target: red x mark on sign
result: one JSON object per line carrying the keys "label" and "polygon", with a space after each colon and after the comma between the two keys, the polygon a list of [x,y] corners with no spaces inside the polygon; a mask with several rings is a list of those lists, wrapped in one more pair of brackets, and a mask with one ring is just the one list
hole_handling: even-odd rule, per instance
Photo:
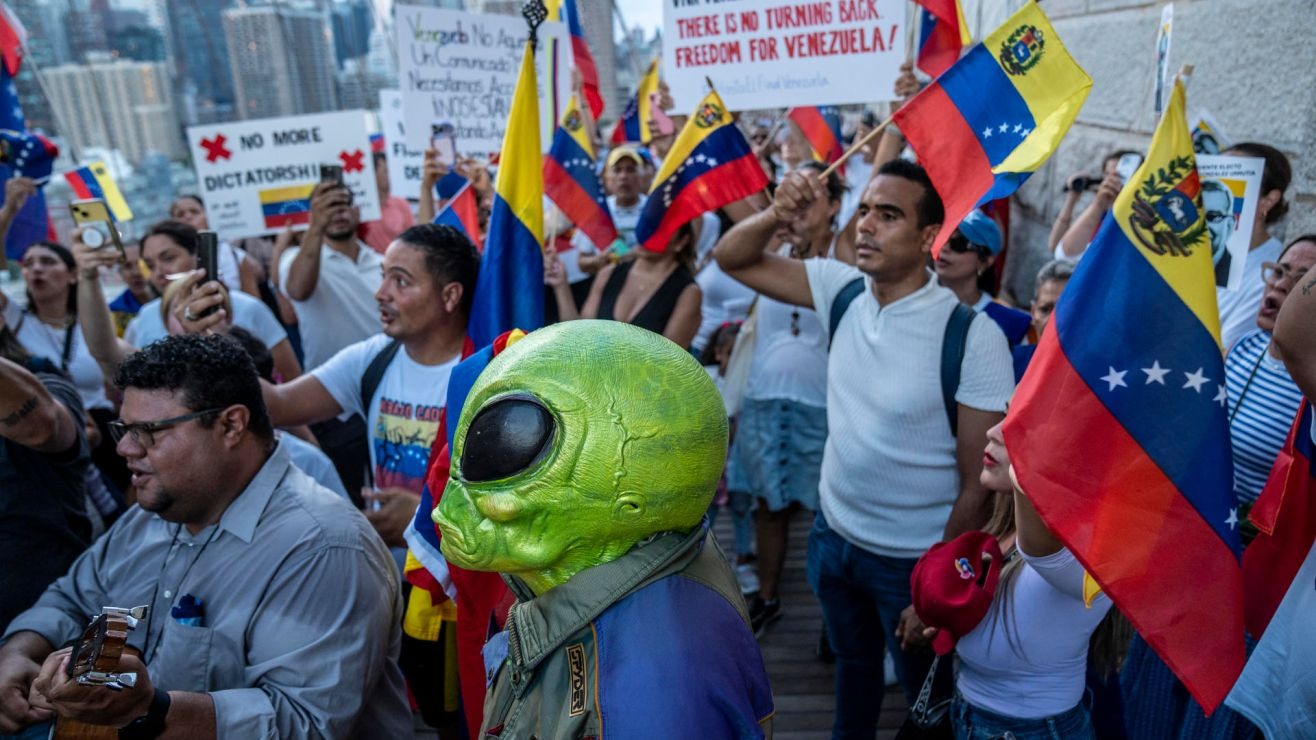
{"label": "red x mark on sign", "polygon": [[364,154],[362,150],[358,149],[350,153],[346,151],[340,152],[339,157],[343,164],[343,169],[345,173],[360,172],[364,170],[363,160]]}
{"label": "red x mark on sign", "polygon": [[206,161],[213,163],[220,159],[229,159],[233,153],[225,146],[227,139],[221,132],[212,139],[202,138],[201,143],[202,147],[206,150]]}

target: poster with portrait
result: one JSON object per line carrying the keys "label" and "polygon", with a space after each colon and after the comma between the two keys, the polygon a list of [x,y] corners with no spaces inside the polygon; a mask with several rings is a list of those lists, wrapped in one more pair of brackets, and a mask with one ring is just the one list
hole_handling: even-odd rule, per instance
{"label": "poster with portrait", "polygon": [[1199,155],[1216,155],[1226,150],[1232,145],[1232,141],[1209,111],[1202,110],[1197,115],[1190,127],[1195,153]]}
{"label": "poster with portrait", "polygon": [[1256,205],[1260,195],[1264,159],[1229,156],[1199,155],[1196,161],[1201,184],[1201,199],[1211,244],[1217,286],[1233,290],[1239,289],[1245,280],[1250,280],[1257,276],[1247,276],[1243,273],[1250,244]]}

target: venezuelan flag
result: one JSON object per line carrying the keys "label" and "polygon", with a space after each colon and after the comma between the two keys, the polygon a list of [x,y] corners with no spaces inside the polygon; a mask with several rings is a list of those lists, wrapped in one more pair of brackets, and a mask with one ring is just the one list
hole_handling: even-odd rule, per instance
{"label": "venezuelan flag", "polygon": [[628,102],[621,118],[617,121],[610,138],[611,144],[621,144],[629,142],[649,143],[652,139],[652,135],[647,124],[651,118],[651,106],[650,95],[658,91],[658,63],[655,58],[651,63],[641,80],[635,97]]}
{"label": "venezuelan flag", "polygon": [[482,252],[484,247],[480,236],[478,202],[474,191],[468,180],[447,202],[444,208],[436,216],[433,223],[452,226],[460,231]]}
{"label": "venezuelan flag", "polygon": [[958,60],[961,50],[971,42],[962,8],[958,0],[913,0],[920,8],[919,39],[917,47],[916,64],[919,69],[933,77],[941,75]]}
{"label": "venezuelan flag", "polygon": [[604,110],[604,101],[600,93],[599,78],[595,61],[588,47],[580,21],[576,0],[548,0],[548,21],[565,21],[571,39],[574,64],[581,76],[583,94],[593,117],[597,120]]}
{"label": "venezuelan flag", "polygon": [[132,211],[111,176],[105,163],[101,161],[95,161],[88,165],[65,173],[64,177],[78,197],[82,199],[98,198],[105,201],[115,221],[130,221],[133,217]]}
{"label": "venezuelan flag", "polygon": [[1093,83],[1066,50],[1048,20],[1035,2],[1029,2],[1002,26],[968,52],[963,58],[894,114],[894,120],[919,157],[943,201],[947,215],[933,248],[936,254],[970,210],[1012,193],[1053,153],[1075,119]]}
{"label": "venezuelan flag", "polygon": [[636,239],[648,250],[663,252],[676,230],[698,216],[761,191],[769,184],[767,177],[749,145],[718,94],[714,91],[706,95],[679,134],[656,177],[636,227]]}
{"label": "venezuelan flag", "polygon": [[533,47],[528,40],[523,57],[500,156],[493,203],[483,257],[468,325],[468,333],[476,346],[488,345],[501,333],[515,327],[530,331],[543,325],[543,255],[541,249],[543,226],[543,189],[537,87]]}
{"label": "venezuelan flag", "polygon": [[308,185],[287,186],[259,191],[258,195],[262,208],[265,227],[271,229],[280,229],[290,224],[296,225],[305,224],[309,222],[310,197],[314,187],[313,183]]}
{"label": "venezuelan flag", "polygon": [[545,193],[595,245],[610,245],[617,239],[617,232],[607,205],[595,168],[595,154],[584,124],[582,112],[574,95],[556,131],[549,153],[543,160],[543,176]]}
{"label": "venezuelan flag", "polygon": [[815,158],[827,164],[831,164],[841,158],[844,152],[841,142],[841,117],[839,109],[834,106],[805,106],[788,109],[787,117],[798,126],[814,152]]}
{"label": "venezuelan flag", "polygon": [[1208,713],[1225,698],[1244,664],[1242,584],[1223,364],[1212,260],[1181,83],[1176,83],[1145,162],[1121,192],[1066,289],[1015,396],[1003,433],[1019,483],[1049,525]]}

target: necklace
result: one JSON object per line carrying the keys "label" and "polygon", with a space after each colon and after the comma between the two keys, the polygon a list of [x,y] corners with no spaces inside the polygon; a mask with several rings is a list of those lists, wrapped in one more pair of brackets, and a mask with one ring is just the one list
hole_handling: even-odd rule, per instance
{"label": "necklace", "polygon": [[1231,426],[1234,419],[1241,407],[1265,357],[1270,344],[1262,348],[1257,359],[1253,365],[1239,397],[1230,413],[1228,422]]}

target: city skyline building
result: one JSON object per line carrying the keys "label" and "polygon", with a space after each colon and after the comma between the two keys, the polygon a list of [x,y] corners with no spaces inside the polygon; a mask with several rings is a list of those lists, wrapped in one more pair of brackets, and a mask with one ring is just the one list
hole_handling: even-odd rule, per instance
{"label": "city skyline building", "polygon": [[134,164],[141,161],[152,151],[173,159],[184,157],[185,151],[166,69],[163,63],[115,59],[108,54],[91,54],[87,63],[62,65],[46,69],[43,74],[50,103],[63,127],[60,132],[76,150],[98,147],[118,149]]}
{"label": "city skyline building", "polygon": [[234,85],[236,118],[251,119],[335,110],[338,106],[334,57],[330,30],[323,12],[311,10],[294,10],[270,6],[251,6],[226,9],[223,14],[223,28]]}

